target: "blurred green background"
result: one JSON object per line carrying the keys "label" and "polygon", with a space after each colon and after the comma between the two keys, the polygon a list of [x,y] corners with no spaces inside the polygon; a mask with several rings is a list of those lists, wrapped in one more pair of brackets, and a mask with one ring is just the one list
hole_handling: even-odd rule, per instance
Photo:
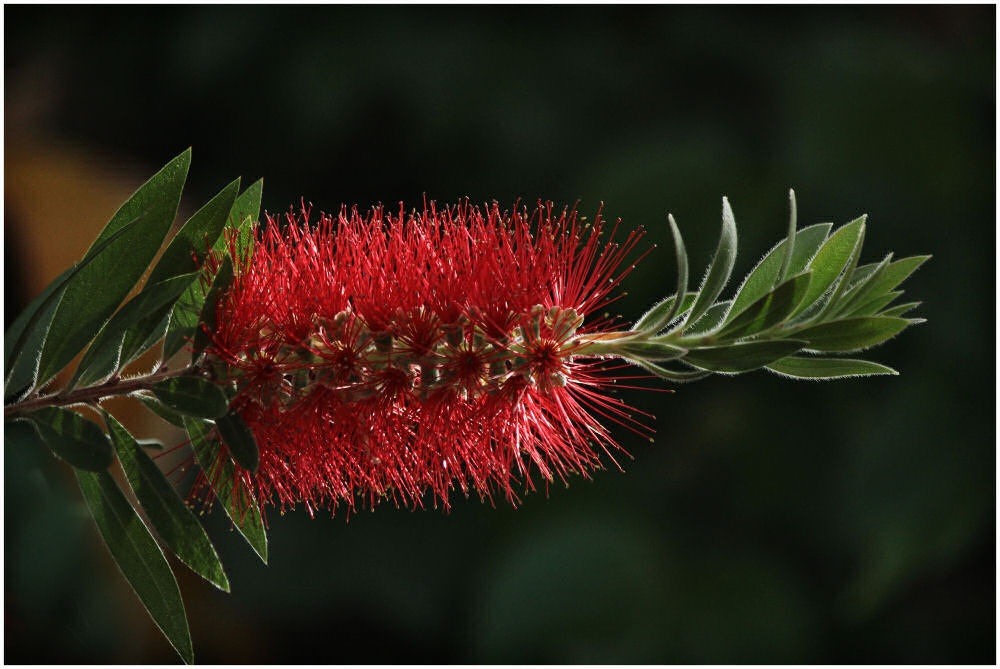
{"label": "blurred green background", "polygon": [[[30,254],[31,214],[47,197],[20,198],[18,171],[39,155],[70,155],[88,165],[80,179],[109,174],[133,187],[190,144],[195,156],[182,207],[189,213],[235,176],[265,177],[264,208],[280,212],[303,196],[325,211],[347,203],[471,199],[575,201],[650,230],[648,241],[659,245],[630,278],[618,311],[632,319],[673,288],[673,256],[664,223],[669,208],[685,234],[695,274],[709,261],[719,230],[721,195],[730,197],[740,228],[740,277],[785,231],[787,187],[797,189],[801,225],[870,215],[864,262],[923,253],[935,255],[905,286],[928,320],[870,356],[902,370],[901,377],[799,384],[763,373],[706,380],[671,393],[628,393],[628,402],[657,416],[655,445],[616,430],[634,460],[527,498],[518,510],[461,500],[450,514],[379,507],[376,512],[311,520],[303,511],[271,517],[271,564],[265,568],[216,513],[207,520],[233,584],[233,595],[219,593],[177,564],[199,662],[308,663],[993,663],[995,659],[995,290],[995,7],[315,7],[5,7],[5,319],[8,323],[33,293],[26,278],[46,254]],[[5,467],[5,660],[9,662],[176,662],[101,547],[67,469],[45,453],[6,449]],[[84,223],[71,203],[48,223],[47,245],[87,225],[70,257],[78,257],[114,208]]]}

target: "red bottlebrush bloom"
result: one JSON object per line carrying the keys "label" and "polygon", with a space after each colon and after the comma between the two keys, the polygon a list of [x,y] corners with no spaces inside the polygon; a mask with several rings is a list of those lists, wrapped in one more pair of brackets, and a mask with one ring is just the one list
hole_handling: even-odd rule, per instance
{"label": "red bottlebrush bloom", "polygon": [[391,214],[377,207],[364,217],[352,208],[310,224],[308,210],[257,227],[251,252],[229,251],[235,266],[235,281],[219,304],[206,354],[223,379],[233,379],[237,394],[233,405],[255,435],[261,459],[255,474],[237,468],[237,476],[260,500],[284,509],[302,502],[308,510],[390,500],[420,506],[428,494],[447,508],[454,488],[491,499],[498,493],[514,504],[519,480],[531,490],[533,469],[548,481],[600,467],[600,455],[620,448],[597,417],[637,426],[623,402],[605,394],[605,361],[575,357],[582,334],[613,328],[607,320],[586,318],[616,299],[612,293],[633,265],[621,267],[643,233],[634,231],[620,244],[601,237],[607,231],[600,215],[588,224],[573,208],[555,212],[550,204],[504,212],[495,203],[482,210],[467,203],[439,210],[432,203],[419,212]]}

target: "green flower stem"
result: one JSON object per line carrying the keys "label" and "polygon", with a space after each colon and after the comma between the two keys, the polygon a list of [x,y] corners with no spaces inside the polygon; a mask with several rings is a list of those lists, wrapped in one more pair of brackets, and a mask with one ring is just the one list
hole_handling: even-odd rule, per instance
{"label": "green flower stem", "polygon": [[30,398],[4,406],[5,419],[19,414],[43,408],[84,404],[94,404],[108,397],[127,395],[144,390],[151,390],[154,384],[167,379],[198,373],[197,367],[188,367],[172,370],[162,366],[155,372],[144,376],[122,379],[116,376],[101,384],[75,389],[69,392],[62,391],[47,395]]}

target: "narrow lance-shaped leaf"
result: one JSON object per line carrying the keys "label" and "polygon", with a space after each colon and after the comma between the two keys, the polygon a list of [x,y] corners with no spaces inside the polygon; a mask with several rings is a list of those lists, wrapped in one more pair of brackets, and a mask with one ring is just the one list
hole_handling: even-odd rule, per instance
{"label": "narrow lance-shaped leaf", "polygon": [[[669,325],[670,321],[665,318],[674,307],[676,295],[671,295],[653,306],[630,330],[639,331],[649,334],[655,334],[664,328],[652,329],[656,321],[665,322],[665,325]],[[685,294],[677,314],[670,320],[673,320],[687,312],[690,308],[697,296],[696,292],[689,292]]]}
{"label": "narrow lance-shaped leaf", "polygon": [[902,315],[921,305],[923,303],[918,301],[903,304],[887,309],[879,314],[881,316],[893,316],[897,317]]}
{"label": "narrow lance-shaped leaf", "polygon": [[252,433],[241,417],[236,413],[231,411],[224,416],[217,419],[216,423],[219,433],[236,463],[251,472],[256,472],[259,462],[259,453],[256,441]]}
{"label": "narrow lance-shaped leaf", "polygon": [[217,418],[225,415],[228,410],[226,398],[222,390],[214,384],[204,379],[190,376],[179,376],[160,381],[153,385],[151,389],[158,399],[170,408],[185,415],[212,418]]}
{"label": "narrow lance-shaped leaf", "polygon": [[[866,316],[875,315],[881,310],[903,294],[905,291],[893,291],[877,297],[846,311],[844,315],[846,317]],[[888,315],[884,313],[882,315]]]}
{"label": "narrow lance-shaped leaf", "polygon": [[206,295],[204,303],[195,332],[193,343],[192,361],[197,359],[208,343],[208,337],[207,332],[215,329],[217,316],[217,306],[234,279],[233,266],[230,257],[226,255],[213,281],[210,289]]}
{"label": "narrow lance-shaped leaf", "polygon": [[833,284],[851,261],[858,242],[863,233],[866,217],[862,216],[838,229],[822,246],[808,266],[812,273],[809,288],[802,302],[793,315],[801,312],[816,302]]}
{"label": "narrow lance-shaped leaf", "polygon": [[687,353],[686,349],[660,342],[646,341],[624,343],[621,348],[627,357],[659,362],[671,360],[682,357]]}
{"label": "narrow lance-shaped leaf", "polygon": [[897,371],[889,367],[876,363],[864,360],[837,358],[825,358],[790,356],[766,365],[767,369],[783,376],[801,379],[813,379],[817,380],[846,378],[850,377],[880,375],[898,375]]}
{"label": "narrow lance-shaped leaf", "polygon": [[40,382],[45,382],[69,363],[78,352],[89,342],[132,289],[158,251],[175,217],[190,163],[191,154],[190,148],[169,163],[141,187],[115,214],[98,237],[95,245],[103,241],[141,213],[146,213],[138,234],[119,239],[70,281],[56,311],[41,354],[38,377]]}
{"label": "narrow lance-shaped leaf", "polygon": [[789,188],[789,221],[784,254],[782,264],[775,280],[775,285],[783,280],[787,275],[788,269],[791,263],[794,250],[797,224],[797,205],[794,190]]}
{"label": "narrow lance-shaped leaf", "polygon": [[[221,234],[239,191],[240,181],[238,177],[189,218],[167,246],[147,280],[147,287],[177,276],[192,274],[192,284],[197,274],[193,274],[202,267],[205,255],[215,245]],[[164,332],[150,341],[151,336],[169,316],[173,307],[173,302],[152,313],[130,327],[122,347],[122,365],[126,364],[146,350],[162,337]]]}
{"label": "narrow lance-shaped leaf", "polygon": [[908,319],[882,316],[872,316],[839,320],[821,324],[795,331],[793,337],[808,340],[807,349],[819,351],[836,351],[845,352],[865,349],[883,342],[893,337],[912,323]]}
{"label": "narrow lance-shaped leaf", "polygon": [[176,412],[169,408],[156,398],[142,395],[135,396],[149,409],[165,421],[183,429],[185,428],[183,415]]}
{"label": "narrow lance-shaped leaf", "polygon": [[87,385],[108,377],[120,368],[119,359],[122,352],[122,343],[127,331],[138,322],[151,314],[160,312],[165,305],[169,309],[179,296],[196,277],[195,273],[170,278],[147,287],[137,296],[124,305],[104,326],[86,352],[67,387],[71,388],[78,384]]}
{"label": "narrow lance-shaped leaf", "polygon": [[206,477],[210,481],[216,497],[235,526],[262,560],[266,563],[268,558],[267,536],[257,503],[252,494],[245,486],[235,485],[235,465],[232,460],[222,449],[222,445],[212,437],[209,426],[203,421],[185,417],[185,424],[196,458]]}
{"label": "narrow lance-shaped leaf", "polygon": [[[729,317],[735,317],[753,303],[768,293],[778,282],[780,267],[785,257],[785,252],[788,247],[787,239],[783,239],[770,250],[767,254],[747,276],[738,290]],[[801,273],[809,261],[826,238],[833,224],[825,223],[811,226],[797,231],[786,275],[793,275]]]}
{"label": "narrow lance-shaped leaf", "polygon": [[649,361],[641,359],[629,359],[630,362],[646,370],[663,379],[679,383],[687,383],[702,379],[711,374],[711,371],[697,370],[678,370],[670,369]]}
{"label": "narrow lance-shaped leaf", "polygon": [[711,307],[723,290],[731,274],[735,262],[737,247],[737,234],[734,215],[727,198],[723,197],[722,228],[719,244],[716,253],[699,290],[699,295],[695,302],[686,319],[687,323],[696,323],[701,316]]}
{"label": "narrow lance-shaped leaf", "polygon": [[651,334],[655,334],[670,323],[677,315],[682,307],[684,300],[682,296],[686,297],[688,281],[688,263],[686,251],[681,234],[672,214],[668,214],[668,223],[672,236],[675,248],[676,263],[678,271],[677,286],[673,300],[668,302],[670,297],[653,307],[636,325],[633,329]]}
{"label": "narrow lance-shaped leaf", "polygon": [[185,662],[191,664],[195,660],[186,616],[177,582],[161,550],[108,471],[93,473],[77,470],[76,475],[84,498],[100,533],[119,568],[160,630]]}
{"label": "narrow lance-shaped leaf", "polygon": [[731,311],[732,301],[728,300],[713,304],[700,318],[684,328],[685,334],[690,335],[701,334],[712,331],[723,324],[726,314]]}
{"label": "narrow lance-shaped leaf", "polygon": [[[169,326],[164,339],[163,358],[168,359],[181,350],[186,342],[195,335],[199,317],[205,300],[205,294],[197,282],[179,299],[172,312]],[[250,236],[253,222],[258,220],[262,194],[263,180],[259,179],[245,190],[235,201],[229,213],[228,220],[239,232],[240,248],[250,248]],[[224,251],[226,242],[226,235],[221,235],[214,246],[215,251]]]}
{"label": "narrow lance-shaped leaf", "polygon": [[160,469],[144,451],[128,431],[112,416],[105,412],[104,418],[111,438],[128,481],[154,529],[163,541],[185,565],[223,591],[229,592],[229,583],[217,554],[202,525],[181,498]]}
{"label": "narrow lance-shaped leaf", "polygon": [[733,319],[718,333],[720,337],[745,337],[771,328],[785,321],[803,299],[811,278],[810,272],[804,272],[789,279],[747,308],[744,312]]}
{"label": "narrow lance-shaped leaf", "polygon": [[52,326],[53,319],[66,289],[70,282],[93,262],[102,258],[104,254],[110,252],[111,245],[121,238],[128,239],[133,233],[138,234],[138,227],[145,217],[141,216],[112,233],[99,244],[95,245],[81,261],[61,275],[27,310],[29,314],[15,342],[10,349],[10,359],[5,370],[5,399],[25,396],[37,384],[40,358],[48,333]]}
{"label": "narrow lance-shaped leaf", "polygon": [[853,279],[854,272],[859,263],[861,253],[865,235],[865,228],[862,227],[860,235],[856,243],[855,248],[841,278],[835,284],[832,292],[816,318],[816,321],[831,320],[834,314],[843,306],[845,294]]}
{"label": "narrow lance-shaped leaf", "polygon": [[778,340],[770,341],[765,340],[740,343],[723,346],[692,349],[684,359],[688,363],[704,369],[722,373],[736,373],[754,370],[801,350],[807,342],[800,340]]}
{"label": "narrow lance-shaped leaf", "polygon": [[101,428],[77,413],[70,410],[56,407],[47,407],[33,411],[27,415],[34,423],[45,444],[60,458],[77,468],[92,471],[104,471],[113,463],[113,453],[111,444]]}

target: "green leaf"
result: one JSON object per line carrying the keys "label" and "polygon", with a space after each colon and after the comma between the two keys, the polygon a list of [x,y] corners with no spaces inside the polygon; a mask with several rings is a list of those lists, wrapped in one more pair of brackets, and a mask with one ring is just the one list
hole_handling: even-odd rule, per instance
{"label": "green leaf", "polygon": [[[698,294],[694,292],[687,292],[680,306],[673,318],[667,320],[666,318],[674,308],[676,295],[669,296],[652,307],[631,329],[636,331],[654,334],[660,331],[676,317],[684,314],[690,308]],[[659,322],[663,322],[663,326],[653,329]]]}
{"label": "green leaf", "polygon": [[191,664],[195,660],[186,616],[177,582],[161,550],[108,471],[93,473],[77,470],[76,474],[81,491],[100,533],[119,568],[160,630],[185,662]]}
{"label": "green leaf", "polygon": [[721,346],[692,349],[683,360],[697,367],[715,372],[734,373],[750,371],[764,366],[800,350],[805,346],[806,341],[786,339],[788,340],[754,341]]}
{"label": "green leaf", "polygon": [[225,415],[228,410],[226,398],[222,390],[212,383],[204,379],[190,376],[168,378],[153,385],[151,389],[158,399],[168,407],[185,415],[212,418],[217,418]]}
{"label": "green leaf", "polygon": [[143,318],[160,311],[165,305],[169,308],[196,277],[196,272],[184,275],[173,277],[147,287],[137,296],[124,305],[103,327],[83,357],[68,387],[71,388],[77,385],[90,385],[97,381],[105,379],[120,368],[119,359],[126,332]]}
{"label": "green leaf", "polygon": [[794,250],[797,224],[797,205],[794,190],[789,188],[789,222],[785,242],[785,247],[781,266],[772,286],[784,280],[791,262]]}
{"label": "green leaf", "polygon": [[208,252],[220,237],[239,192],[240,179],[236,178],[188,219],[168,245],[150,275],[148,282],[153,283],[172,277],[198,271],[201,267]]}
{"label": "green leaf", "polygon": [[845,316],[849,317],[874,315],[904,293],[904,291],[893,291],[870,300],[856,307],[845,312]]}
{"label": "green leaf", "polygon": [[650,341],[624,343],[622,346],[622,350],[626,357],[643,359],[649,361],[666,361],[676,359],[684,356],[688,350],[667,343]]}
{"label": "green leaf", "polygon": [[112,243],[130,233],[137,232],[145,216],[141,216],[117,230],[100,243],[94,246],[81,261],[59,276],[26,311],[31,314],[26,320],[13,346],[9,349],[10,357],[5,369],[5,399],[12,397],[23,397],[34,387],[38,379],[39,362],[53,319],[69,283],[81,272],[106,252]]}
{"label": "green leaf", "polygon": [[807,340],[807,348],[811,350],[845,352],[865,349],[890,339],[911,324],[908,319],[882,316],[867,316],[833,321],[794,331],[794,337]]}
{"label": "green leaf", "polygon": [[845,296],[845,306],[842,313],[852,312],[867,301],[871,301],[877,296],[881,296],[891,292],[932,256],[927,255],[904,258],[890,263],[879,263],[873,271],[873,275],[864,284],[856,283],[849,296]]}
{"label": "green leaf", "polygon": [[239,249],[248,249],[253,223],[259,220],[262,197],[263,179],[261,178],[248,187],[237,199],[233,205],[229,217],[231,222],[240,232]]}
{"label": "green leaf", "polygon": [[15,345],[21,337],[33,316],[41,310],[48,299],[54,292],[63,286],[75,268],[71,267],[66,270],[47,286],[18,316],[7,330],[4,336],[4,368],[9,372],[14,355],[18,352]]}
{"label": "green leaf", "polygon": [[104,418],[111,438],[128,481],[150,522],[162,540],[185,565],[223,591],[230,592],[229,583],[217,554],[202,526],[160,469],[144,451],[128,431],[110,414],[105,413]]}
{"label": "green leaf", "polygon": [[43,441],[57,456],[77,468],[92,471],[104,471],[113,463],[113,453],[111,445],[101,428],[77,413],[67,409],[51,407],[36,410],[27,415],[35,425]]}
{"label": "green leaf", "polygon": [[813,275],[805,297],[793,315],[797,314],[812,305],[831,288],[853,258],[857,257],[855,253],[864,231],[866,216],[862,216],[838,229],[822,246],[808,266]]}
{"label": "green leaf", "polygon": [[234,280],[233,265],[230,257],[226,255],[217,273],[205,298],[201,313],[198,319],[199,323],[195,330],[193,345],[192,361],[196,360],[209,343],[207,332],[215,329],[217,316],[217,306]]}
{"label": "green leaf", "polygon": [[723,197],[722,230],[716,253],[699,290],[699,294],[685,321],[694,324],[713,304],[723,290],[731,274],[735,262],[737,247],[737,234],[734,216],[727,198]]}
{"label": "green leaf", "polygon": [[[677,288],[673,300],[667,299],[655,306],[639,321],[634,329],[651,334],[657,333],[671,322],[678,314],[688,294],[686,293],[688,282],[688,263],[686,251],[681,234],[672,215],[668,213],[668,222],[674,243],[677,268],[678,269]],[[682,300],[677,301],[676,296],[685,296]]]}
{"label": "green leaf", "polygon": [[17,448],[21,449],[34,448],[45,448],[44,442],[41,438],[33,422],[27,418],[22,416],[17,416],[5,419],[3,436],[6,448]]}
{"label": "green leaf", "polygon": [[[770,291],[778,282],[780,266],[784,259],[787,246],[787,238],[772,248],[744,280],[737,292],[731,313],[738,314]],[[792,275],[800,273],[825,239],[833,224],[825,223],[804,228],[796,233],[788,271]]]}
{"label": "green leaf", "polygon": [[884,311],[879,314],[880,316],[895,317],[901,316],[911,310],[921,305],[923,303],[918,301],[917,302],[913,302],[902,304]]}
{"label": "green leaf", "polygon": [[183,429],[185,427],[183,415],[176,413],[154,397],[150,397],[142,395],[135,396],[148,408],[165,421]]}
{"label": "green leaf", "polygon": [[735,317],[730,316],[728,324],[718,333],[719,337],[735,338],[748,336],[768,329],[785,321],[800,303],[806,293],[811,277],[810,272],[803,272],[785,281],[769,293],[759,299]]}
{"label": "green leaf", "polygon": [[767,369],[783,376],[804,379],[835,379],[861,376],[884,375],[898,375],[897,371],[889,367],[869,361],[853,359],[833,358],[822,358],[790,356],[765,366]]}
{"label": "green leaf", "polygon": [[252,494],[246,487],[235,485],[235,464],[222,449],[222,445],[210,434],[209,428],[204,421],[185,417],[185,423],[195,456],[205,475],[212,484],[215,495],[236,527],[266,565],[268,557],[267,537],[257,503]]}
{"label": "green leaf", "polygon": [[[156,343],[162,340],[166,333],[175,301],[164,307],[158,312],[149,316],[127,332],[123,344],[120,359],[120,368],[125,366],[153,347]],[[140,340],[139,336],[145,332],[149,333],[145,340]],[[197,286],[197,281],[191,283]],[[150,328],[150,323],[156,324]],[[186,293],[186,288],[182,295]]]}
{"label": "green leaf", "polygon": [[705,333],[710,331],[722,325],[726,315],[731,309],[732,301],[727,300],[715,304],[710,308],[696,321],[684,328],[684,332],[689,335]]}
{"label": "green leaf", "polygon": [[[868,271],[867,266],[857,268],[852,275],[852,285],[844,293],[838,304],[830,309],[830,316],[836,317],[848,312],[860,306],[874,297],[879,297],[878,285],[881,274],[888,268],[892,256],[891,252],[881,261]],[[862,274],[861,269],[866,269]]]}
{"label": "green leaf", "polygon": [[630,362],[646,370],[663,379],[680,383],[692,382],[708,376],[712,372],[700,370],[675,370],[666,368],[652,362],[640,359],[629,359]]}
{"label": "green leaf", "polygon": [[257,444],[253,434],[249,428],[237,413],[231,411],[216,420],[216,426],[222,439],[228,448],[235,462],[243,468],[255,473],[259,464],[259,453]]}
{"label": "green leaf", "polygon": [[89,342],[132,289],[158,251],[175,217],[190,163],[191,153],[189,148],[145,183],[115,214],[95,241],[95,247],[141,214],[145,214],[140,234],[132,234],[117,240],[69,282],[53,318],[41,355],[38,378],[43,383],[68,364],[79,351]]}
{"label": "green leaf", "polygon": [[[195,336],[199,318],[206,296],[199,285],[195,284],[179,299],[173,310],[170,323],[164,339],[163,358],[168,359],[181,350],[187,341]],[[247,248],[250,242],[252,223],[258,219],[264,180],[260,179],[245,190],[236,200],[229,213],[229,220],[240,232],[240,248]],[[215,243],[214,251],[226,252],[226,240],[223,234]]]}

